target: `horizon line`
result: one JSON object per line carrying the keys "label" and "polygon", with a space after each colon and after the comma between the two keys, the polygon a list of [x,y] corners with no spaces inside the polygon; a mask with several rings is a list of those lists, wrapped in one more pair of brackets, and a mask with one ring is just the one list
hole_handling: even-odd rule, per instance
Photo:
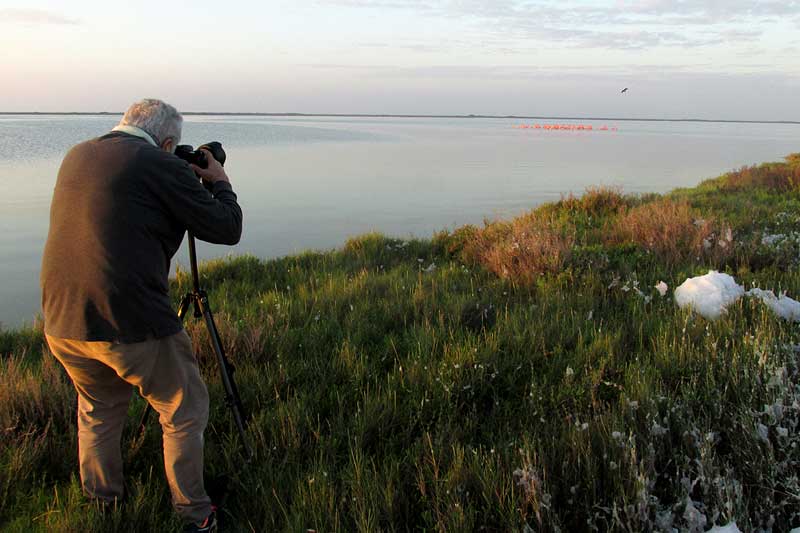
{"label": "horizon line", "polygon": [[[379,114],[363,113],[309,113],[287,112],[223,112],[201,111],[187,111],[180,114],[186,116],[254,116],[277,117],[326,117],[349,118],[431,118],[454,119],[502,119],[567,120],[617,121],[664,122],[735,123],[762,124],[783,124],[800,125],[800,120],[709,119],[688,117],[682,118],[615,117],[567,116],[523,115],[443,114],[399,114],[383,113]],[[0,111],[0,116],[21,115],[91,116],[122,115],[125,112],[109,111],[95,111],[91,112],[77,111]]]}

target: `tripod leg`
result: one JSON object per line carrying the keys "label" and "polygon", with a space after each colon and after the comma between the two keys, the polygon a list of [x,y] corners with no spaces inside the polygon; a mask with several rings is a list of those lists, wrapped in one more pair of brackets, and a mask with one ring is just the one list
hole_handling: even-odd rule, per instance
{"label": "tripod leg", "polygon": [[[152,410],[152,408],[148,402],[141,416],[137,433],[140,439],[143,438],[146,431],[146,427],[148,419]],[[184,295],[180,303],[177,314],[180,320],[183,321],[190,305],[194,297],[193,293],[189,293]]]}
{"label": "tripod leg", "polygon": [[224,389],[226,402],[232,412],[245,452],[248,461],[253,458],[254,454],[246,435],[244,410],[233,376],[234,368],[225,355],[214,319],[205,293],[201,292],[196,303],[199,307],[205,320],[213,348],[217,357]]}
{"label": "tripod leg", "polygon": [[188,310],[188,308],[193,298],[193,294],[189,293],[184,295],[180,303],[177,313],[179,319],[183,322],[184,319]]}

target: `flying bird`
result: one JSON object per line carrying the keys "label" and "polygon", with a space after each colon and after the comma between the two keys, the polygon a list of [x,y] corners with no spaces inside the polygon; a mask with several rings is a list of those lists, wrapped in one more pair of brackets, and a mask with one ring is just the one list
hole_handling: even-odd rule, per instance
{"label": "flying bird", "polygon": [[622,93],[626,93],[628,90],[628,88],[626,87],[620,92]]}

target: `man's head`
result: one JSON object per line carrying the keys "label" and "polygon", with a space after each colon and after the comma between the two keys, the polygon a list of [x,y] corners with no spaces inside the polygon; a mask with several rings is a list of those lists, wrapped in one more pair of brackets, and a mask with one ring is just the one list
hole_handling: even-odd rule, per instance
{"label": "man's head", "polygon": [[145,99],[131,105],[124,115],[119,124],[137,127],[144,131],[151,136],[158,146],[171,153],[180,142],[183,118],[174,107],[160,100],[154,99]]}

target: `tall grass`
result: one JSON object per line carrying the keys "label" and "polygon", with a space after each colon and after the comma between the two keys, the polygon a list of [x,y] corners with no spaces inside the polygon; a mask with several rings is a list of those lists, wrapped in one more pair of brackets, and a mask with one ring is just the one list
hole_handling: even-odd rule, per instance
{"label": "tall grass", "polygon": [[[781,321],[758,301],[742,300],[716,323],[682,311],[652,287],[661,280],[673,287],[713,266],[724,266],[741,282],[800,294],[797,263],[783,262],[780,248],[751,246],[765,231],[800,232],[800,221],[782,214],[800,208],[795,192],[733,191],[708,183],[699,188],[663,197],[635,197],[604,190],[550,204],[517,219],[439,234],[432,239],[406,241],[373,234],[350,240],[339,250],[264,261],[248,256],[203,264],[202,273],[250,418],[249,435],[258,456],[249,466],[243,463],[203,325],[187,322],[211,395],[212,407],[206,441],[208,488],[221,503],[223,524],[228,531],[667,531],[700,531],[735,519],[742,531],[785,531],[800,525],[798,465],[800,450],[798,326]],[[123,438],[128,497],[122,506],[104,512],[81,499],[76,473],[75,398],[67,377],[42,345],[41,330],[0,333],[0,528],[11,531],[177,531],[160,465],[160,433],[154,419],[141,440],[131,423]],[[722,261],[691,246],[729,226],[733,260]],[[675,226],[672,248],[656,248],[657,224],[646,225],[659,215]],[[176,298],[189,287],[188,275],[181,271],[171,287]],[[144,403],[135,398],[130,407],[131,420],[137,420]]]}
{"label": "tall grass", "polygon": [[705,260],[714,266],[733,252],[733,234],[731,229],[710,217],[691,207],[687,201],[664,198],[635,207],[609,223],[608,230],[608,243],[631,242],[657,255],[658,259],[672,266],[690,260]]}
{"label": "tall grass", "polygon": [[557,218],[534,211],[509,222],[496,222],[474,231],[469,236],[469,241],[464,245],[462,256],[468,263],[479,264],[504,279],[510,279],[526,283],[533,283],[542,274],[559,272],[570,258],[575,239],[574,229],[569,225],[559,223]]}
{"label": "tall grass", "polygon": [[800,153],[794,153],[786,157],[784,162],[773,162],[750,166],[746,166],[717,178],[711,182],[724,191],[735,191],[759,188],[779,192],[796,191],[800,185]]}

